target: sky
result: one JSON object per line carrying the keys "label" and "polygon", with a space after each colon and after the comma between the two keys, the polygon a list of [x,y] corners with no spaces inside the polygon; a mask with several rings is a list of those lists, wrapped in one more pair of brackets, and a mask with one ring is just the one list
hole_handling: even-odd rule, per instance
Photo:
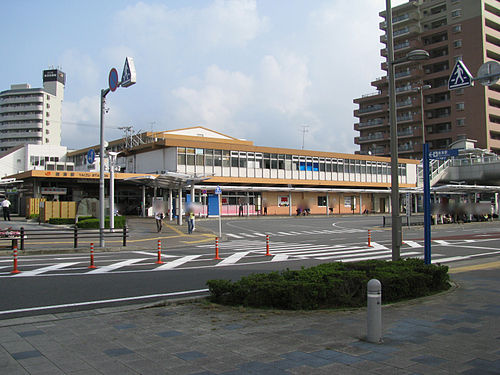
{"label": "sky", "polygon": [[[132,126],[135,132],[168,130],[197,126],[203,126],[231,136],[252,141],[259,146],[352,153],[356,150],[353,111],[358,107],[352,100],[377,90],[369,83],[386,74],[381,69],[380,43],[379,12],[385,9],[385,0],[165,0],[161,1],[103,0],[20,0],[2,2],[0,16],[3,33],[1,58],[0,91],[9,90],[11,84],[28,83],[33,87],[42,87],[42,71],[50,67],[61,68],[66,74],[62,122],[62,145],[74,150],[99,144],[100,91],[108,87],[108,72],[115,67],[121,76],[126,55],[134,58],[138,83],[127,88],[121,87],[107,95],[104,123],[106,141],[123,137],[120,127]],[[400,4],[405,0],[392,0],[392,6]]]}

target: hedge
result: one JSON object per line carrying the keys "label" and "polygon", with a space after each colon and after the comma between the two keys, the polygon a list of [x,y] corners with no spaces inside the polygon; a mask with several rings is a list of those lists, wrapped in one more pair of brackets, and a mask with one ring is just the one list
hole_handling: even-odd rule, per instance
{"label": "hedge", "polygon": [[235,282],[224,280],[211,280],[207,281],[210,293],[210,301],[221,304],[296,310],[301,309],[307,310],[322,308],[357,307],[366,305],[366,285],[369,280],[375,278],[382,283],[382,302],[386,303],[424,296],[450,288],[447,266],[425,265],[422,259],[405,259],[393,262],[376,260],[348,263],[327,263],[308,268],[250,275]]}
{"label": "hedge", "polygon": [[[87,219],[79,220],[77,224],[75,225],[79,228],[87,228],[98,229],[99,227],[99,219],[95,218],[91,218]],[[123,228],[126,224],[126,217],[124,216],[116,216],[114,220],[114,227],[117,228]],[[109,217],[105,217],[105,228],[109,228]]]}

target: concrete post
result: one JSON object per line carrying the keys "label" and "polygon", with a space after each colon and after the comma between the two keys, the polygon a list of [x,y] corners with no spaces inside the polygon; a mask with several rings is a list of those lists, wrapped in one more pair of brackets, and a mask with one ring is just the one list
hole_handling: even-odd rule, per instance
{"label": "concrete post", "polygon": [[381,284],[379,280],[375,279],[371,279],[367,284],[367,341],[373,343],[382,343],[382,328],[381,305]]}
{"label": "concrete post", "polygon": [[142,213],[141,211],[142,217],[144,217],[146,216],[146,187],[144,184],[142,187]]}
{"label": "concrete post", "polygon": [[182,220],[182,211],[183,213],[182,204],[182,187],[179,187],[178,192],[178,200],[179,200],[178,204],[178,208],[179,208],[177,213],[178,215],[178,225],[182,226],[183,221]]}
{"label": "concrete post", "polygon": [[169,205],[169,221],[172,221],[173,219],[173,197],[172,188],[169,188],[169,199],[168,197]]}

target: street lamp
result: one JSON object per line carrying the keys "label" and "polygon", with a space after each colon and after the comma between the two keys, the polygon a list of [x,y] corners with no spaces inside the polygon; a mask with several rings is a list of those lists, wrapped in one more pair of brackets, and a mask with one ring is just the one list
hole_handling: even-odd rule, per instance
{"label": "street lamp", "polygon": [[433,87],[431,85],[425,84],[414,88],[415,92],[419,92],[420,94],[421,112],[422,132],[422,150],[425,143],[425,135],[424,114],[424,102],[423,91],[426,90],[430,89]]}
{"label": "street lamp", "polygon": [[[136,73],[133,57],[126,57],[121,80],[119,82],[118,74],[115,68],[111,69],[108,79],[109,87],[101,90],[100,99],[100,164],[99,187],[99,201],[100,205],[99,214],[99,246],[102,248],[105,244],[104,238],[105,218],[105,193],[104,170],[104,156],[105,152],[104,127],[105,97],[110,91],[113,92],[119,87],[128,87],[136,83]],[[111,221],[112,214],[110,218]]]}
{"label": "street lamp", "polygon": [[391,170],[391,202],[392,234],[392,261],[400,260],[400,249],[402,240],[400,216],[399,213],[399,179],[398,156],[397,122],[396,113],[396,104],[395,81],[394,67],[398,64],[410,61],[416,61],[425,60],[429,58],[428,52],[424,50],[418,50],[410,51],[403,59],[394,60],[393,30],[392,25],[392,11],[391,0],[386,0],[386,19],[387,57],[389,91],[389,110],[390,132]]}

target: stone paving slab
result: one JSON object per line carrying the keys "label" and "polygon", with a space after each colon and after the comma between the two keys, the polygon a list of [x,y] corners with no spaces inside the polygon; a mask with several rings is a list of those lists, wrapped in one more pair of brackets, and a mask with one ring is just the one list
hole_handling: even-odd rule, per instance
{"label": "stone paving slab", "polygon": [[0,321],[0,374],[174,374],[179,375],[306,374],[500,374],[500,272],[496,270],[482,270],[452,275],[459,286],[445,293],[417,300],[382,307],[384,343],[374,344],[364,341],[366,333],[366,309],[338,311],[277,311],[217,306],[201,300],[170,303],[160,307],[141,308],[103,309],[77,313],[57,314]]}

